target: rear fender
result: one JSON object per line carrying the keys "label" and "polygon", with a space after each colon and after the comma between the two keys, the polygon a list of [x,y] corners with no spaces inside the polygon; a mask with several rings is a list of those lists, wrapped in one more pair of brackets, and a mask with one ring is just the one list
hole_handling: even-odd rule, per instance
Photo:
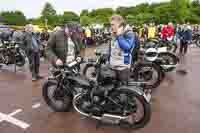
{"label": "rear fender", "polygon": [[[150,93],[148,96],[142,91],[142,88],[135,86],[120,86],[122,87],[118,88],[119,90],[126,89],[133,91],[143,97],[146,102],[149,103],[150,103],[151,97]],[[149,98],[149,96],[150,96],[150,97]]]}

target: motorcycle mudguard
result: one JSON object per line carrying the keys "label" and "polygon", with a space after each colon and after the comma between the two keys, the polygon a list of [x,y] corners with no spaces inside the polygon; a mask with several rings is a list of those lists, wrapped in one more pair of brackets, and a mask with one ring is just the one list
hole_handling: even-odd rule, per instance
{"label": "motorcycle mudguard", "polygon": [[151,94],[146,95],[142,90],[143,89],[139,89],[139,87],[135,86],[122,86],[118,88],[119,90],[124,89],[128,89],[135,92],[141,96],[144,97],[145,101],[148,103],[150,103],[151,98]]}
{"label": "motorcycle mudguard", "polygon": [[169,52],[161,52],[158,54],[169,54],[167,55],[171,54],[169,55],[173,56],[173,59],[174,57],[177,61],[178,63],[180,61],[178,57],[173,53]]}

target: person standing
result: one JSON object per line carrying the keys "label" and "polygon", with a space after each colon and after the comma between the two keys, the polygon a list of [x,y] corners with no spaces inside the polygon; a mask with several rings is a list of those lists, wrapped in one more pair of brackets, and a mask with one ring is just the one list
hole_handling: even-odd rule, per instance
{"label": "person standing", "polygon": [[131,27],[128,25],[126,25],[125,21],[122,16],[118,15],[114,15],[111,19],[112,34],[113,39],[109,50],[109,56],[110,54],[109,61],[110,67],[115,70],[116,70],[118,80],[123,81],[128,81],[128,79],[130,75],[130,69],[132,62],[132,50],[134,49],[135,45],[135,41],[134,34]]}
{"label": "person standing", "polygon": [[167,25],[164,25],[161,32],[161,37],[163,41],[166,41],[168,36],[168,32]]}
{"label": "person standing", "polygon": [[154,22],[153,24],[152,22],[148,28],[148,39],[155,38],[156,34],[156,28]]}
{"label": "person standing", "polygon": [[36,80],[43,78],[39,75],[40,59],[39,46],[39,42],[33,32],[33,25],[29,24],[25,26],[25,33],[24,40],[25,50],[28,57],[29,63],[29,67],[30,71],[32,74],[32,81],[38,81]]}
{"label": "person standing", "polygon": [[76,32],[71,30],[68,25],[66,25],[62,27],[62,29],[56,32],[55,32],[51,35],[47,44],[47,48],[46,52],[47,58],[48,59],[50,63],[49,72],[49,77],[53,76],[52,75],[52,73],[57,66],[61,66],[74,60],[76,56],[78,56],[80,52],[78,46],[80,44],[76,44],[80,41],[76,40],[80,38],[74,36],[78,35],[73,33],[75,33]]}
{"label": "person standing", "polygon": [[91,45],[92,43],[92,33],[90,29],[88,27],[85,31],[86,39],[87,45]]}
{"label": "person standing", "polygon": [[174,30],[173,23],[168,23],[167,30],[167,40],[171,42],[173,40],[174,36]]}
{"label": "person standing", "polygon": [[49,34],[46,28],[45,31],[44,29],[40,36],[40,41],[42,42],[46,41],[44,42],[48,41],[49,37]]}
{"label": "person standing", "polygon": [[186,25],[185,23],[181,34],[181,40],[180,49],[180,53],[181,55],[185,55],[187,53],[188,47],[189,44],[192,39],[192,30],[190,25],[188,24]]}

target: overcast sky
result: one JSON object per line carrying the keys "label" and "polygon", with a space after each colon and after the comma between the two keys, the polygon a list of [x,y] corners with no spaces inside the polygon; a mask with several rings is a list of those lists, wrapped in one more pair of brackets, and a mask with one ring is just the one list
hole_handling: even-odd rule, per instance
{"label": "overcast sky", "polygon": [[135,5],[140,3],[149,2],[149,3],[156,2],[162,2],[167,0],[0,0],[0,11],[11,10],[19,10],[23,11],[28,18],[36,17],[40,16],[41,11],[45,3],[45,2],[49,2],[53,5],[57,12],[57,13],[62,14],[64,10],[65,11],[73,11],[79,14],[80,13],[82,9],[92,9],[106,7],[110,7],[114,8],[118,6],[130,6]]}

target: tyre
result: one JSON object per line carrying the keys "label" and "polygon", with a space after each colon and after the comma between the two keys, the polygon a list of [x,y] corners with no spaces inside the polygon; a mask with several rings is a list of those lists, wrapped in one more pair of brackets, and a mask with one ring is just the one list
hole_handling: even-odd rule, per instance
{"label": "tyre", "polygon": [[144,82],[144,89],[149,89],[153,90],[153,89],[158,87],[161,83],[163,79],[163,76],[161,68],[157,65],[153,63],[140,63],[136,65],[133,72],[132,73],[133,76],[135,81],[142,82]]}
{"label": "tyre", "polygon": [[[69,111],[71,107],[72,101],[73,98],[71,94],[66,94],[63,90],[63,88],[58,88],[57,85],[58,87],[58,82],[54,80],[49,80],[45,82],[42,88],[42,91],[44,100],[49,107],[53,110],[57,112],[65,112]],[[53,96],[50,96],[51,95]]]}
{"label": "tyre", "polygon": [[[126,97],[127,95],[128,105],[126,106],[131,107],[128,109],[132,109],[130,111],[131,113],[126,115],[128,116],[128,120],[122,120],[120,124],[122,126],[127,126],[136,129],[145,127],[150,121],[151,117],[151,108],[150,103],[149,103],[145,100],[144,96],[141,95],[135,91],[125,87],[118,90],[117,90],[111,94],[112,99],[115,100],[115,99],[118,100],[119,98],[120,97],[125,95]],[[143,110],[138,110],[141,109]],[[142,113],[142,117],[141,115]]]}
{"label": "tyre", "polygon": [[16,55],[16,66],[21,67],[23,67],[25,65],[26,61],[25,56],[20,53],[17,57]]}
{"label": "tyre", "polygon": [[200,39],[199,39],[195,41],[195,44],[198,45],[196,46],[200,48]]}
{"label": "tyre", "polygon": [[159,53],[158,55],[158,59],[162,61],[161,62],[160,64],[163,69],[165,72],[169,72],[173,71],[176,67],[177,63],[178,65],[179,60],[177,56],[171,53],[167,52],[163,53]]}

